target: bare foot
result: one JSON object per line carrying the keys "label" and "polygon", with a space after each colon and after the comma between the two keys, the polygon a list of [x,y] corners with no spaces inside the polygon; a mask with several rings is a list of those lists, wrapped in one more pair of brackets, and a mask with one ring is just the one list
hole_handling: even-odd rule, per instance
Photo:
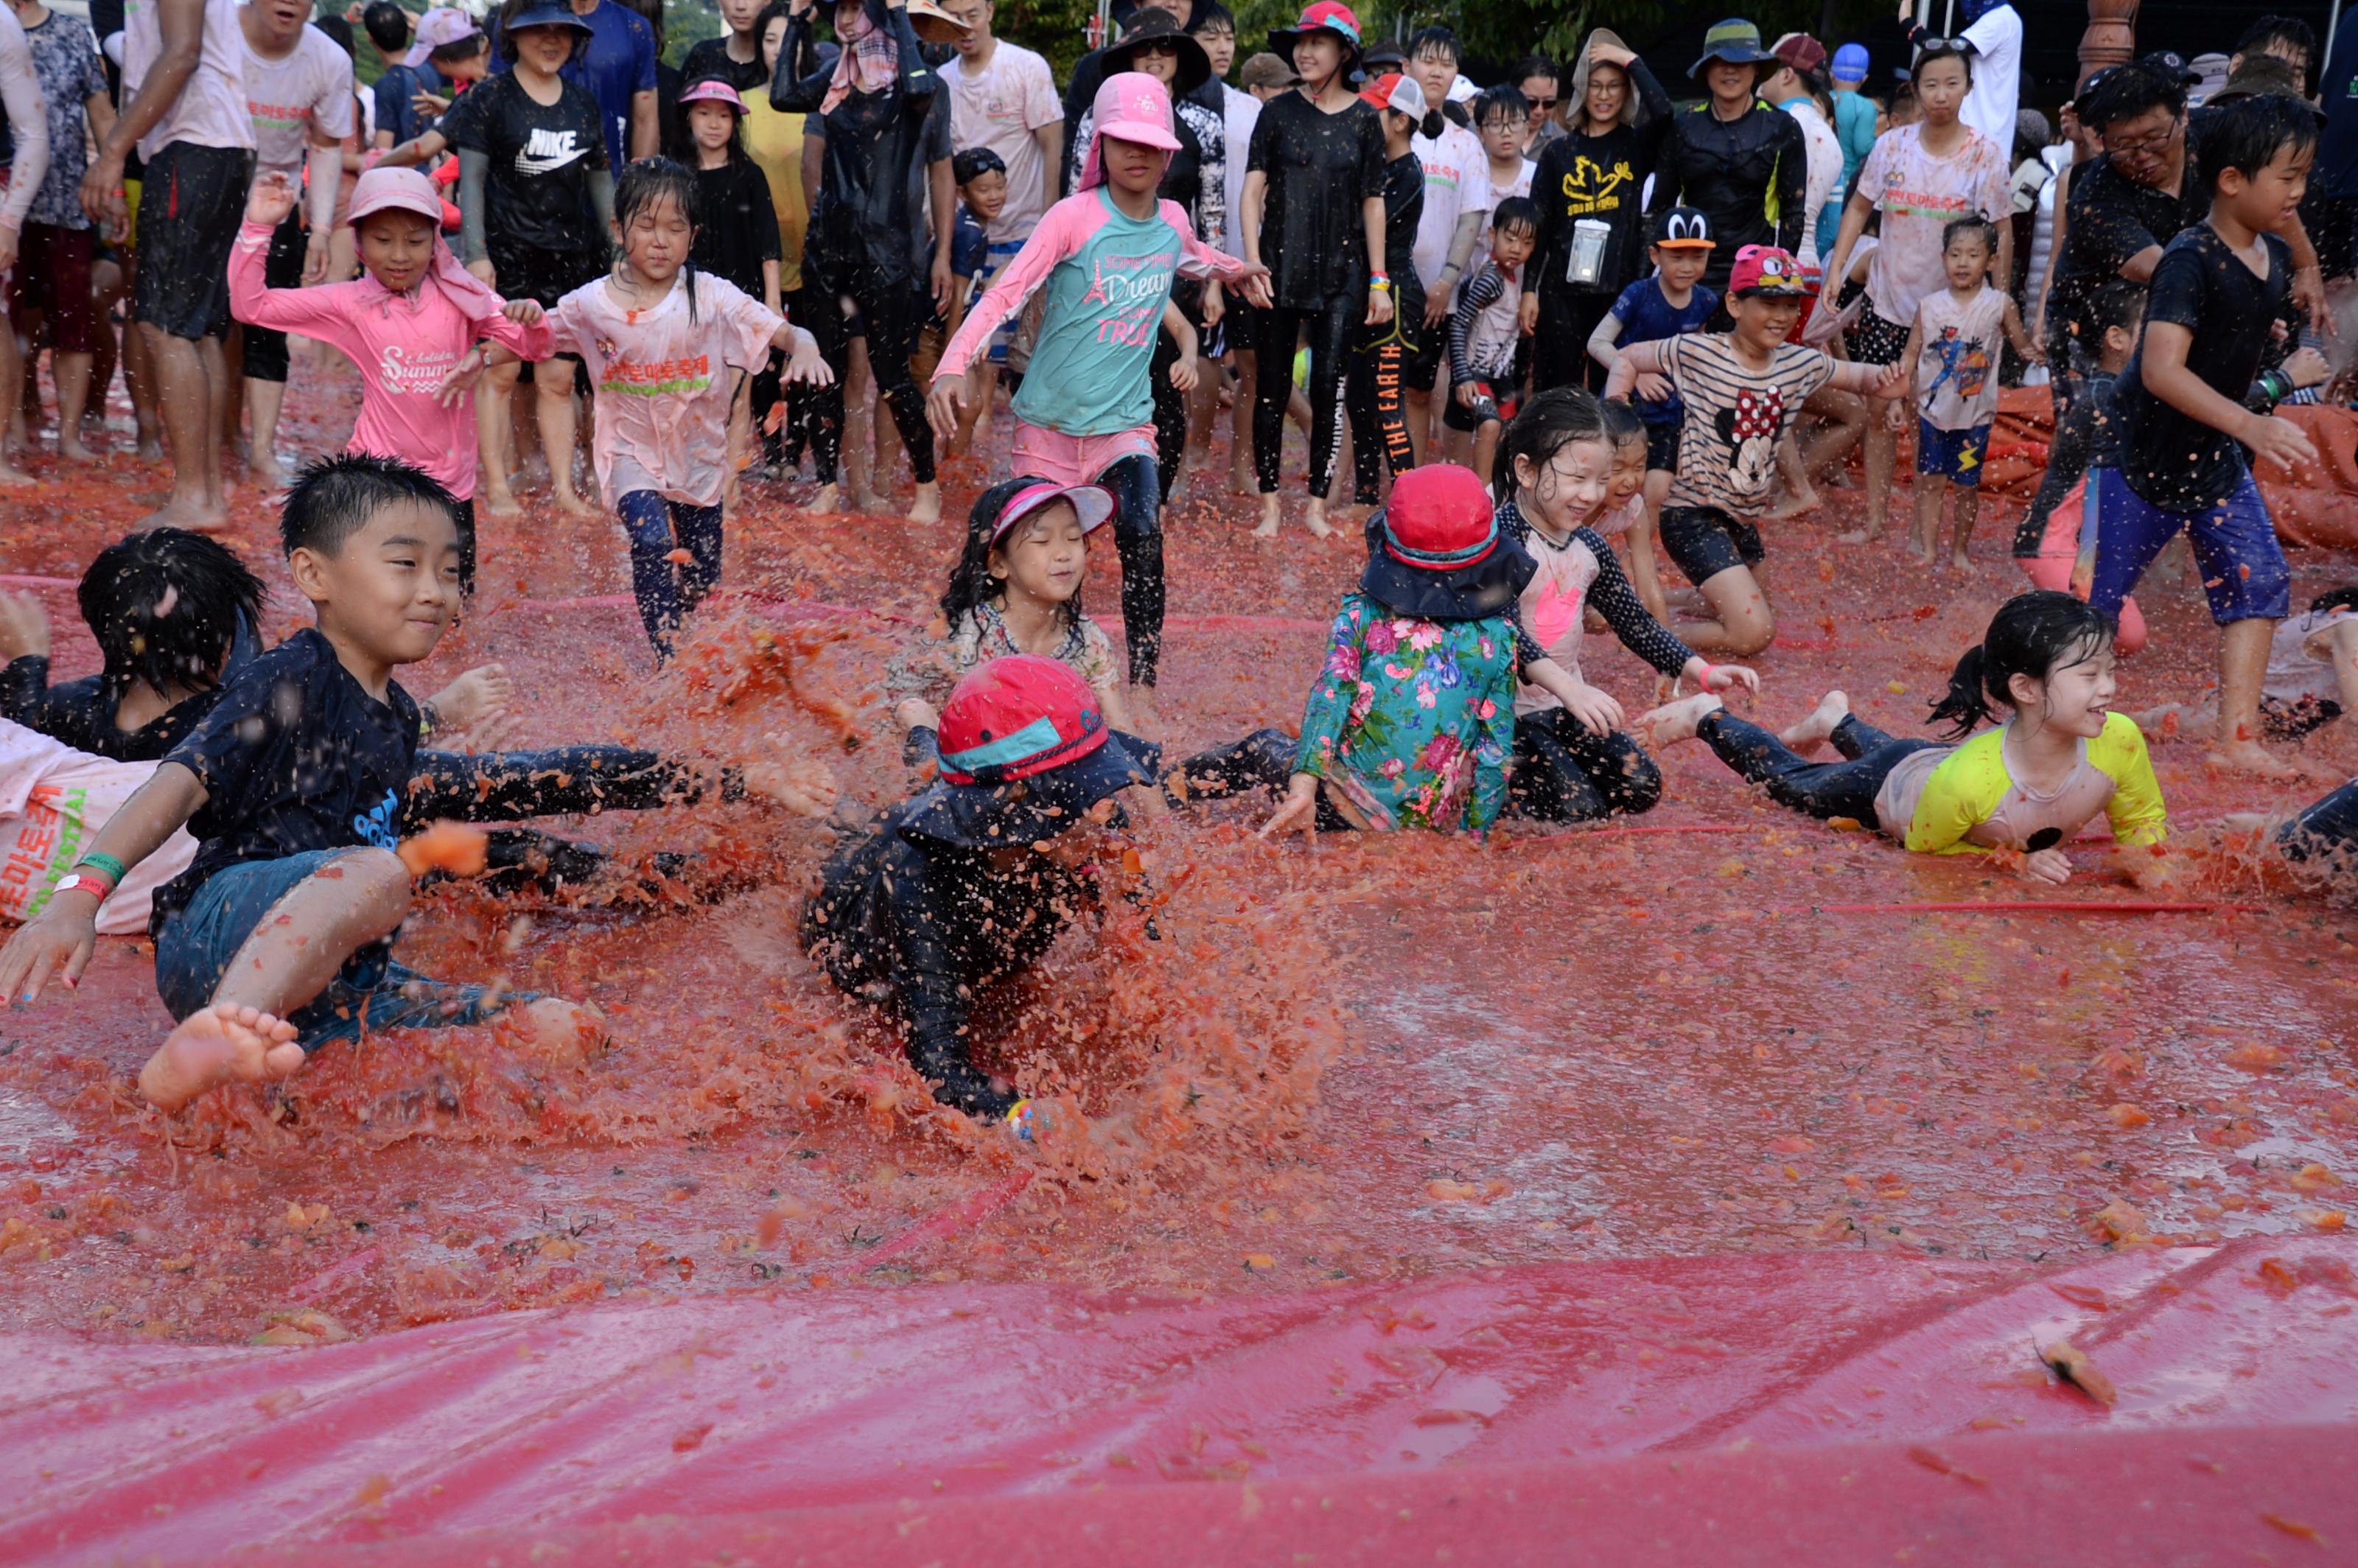
{"label": "bare foot", "polygon": [[1880,539],[1882,531],[1878,528],[1869,527],[1847,532],[1835,535],[1835,543],[1844,545],[1873,544]]}
{"label": "bare foot", "polygon": [[859,491],[852,498],[851,508],[855,513],[870,514],[889,514],[896,509],[890,496],[871,489]]}
{"label": "bare foot", "polygon": [[1703,717],[1723,707],[1718,696],[1703,692],[1653,709],[1633,719],[1631,727],[1650,749],[1659,749],[1694,738]]}
{"label": "bare foot", "polygon": [[1305,525],[1316,539],[1324,540],[1333,536],[1336,531],[1326,521],[1327,502],[1322,497],[1313,497],[1306,507],[1304,517]]}
{"label": "bare foot", "polygon": [[607,1037],[605,1016],[597,1008],[556,998],[544,998],[510,1010],[500,1017],[517,1044],[538,1060],[556,1066],[579,1067]]}
{"label": "bare foot", "polygon": [[1811,713],[1780,733],[1779,740],[1796,753],[1806,755],[1829,739],[1851,710],[1846,694],[1838,689],[1828,692]]}
{"label": "bare foot", "polygon": [[60,427],[58,444],[59,455],[67,460],[77,462],[87,462],[94,460],[95,453],[81,440],[80,432]]}
{"label": "bare foot", "polygon": [[1798,488],[1791,491],[1766,514],[1769,520],[1782,520],[1816,511],[1823,505],[1823,498],[1812,489]]}
{"label": "bare foot", "polygon": [[908,514],[908,521],[923,526],[939,523],[941,516],[941,497],[940,487],[937,481],[917,484],[914,502]]}
{"label": "bare foot", "polygon": [[1229,490],[1232,494],[1242,496],[1253,494],[1257,489],[1257,478],[1249,467],[1236,467],[1231,470],[1229,480]]}
{"label": "bare foot", "polygon": [[278,491],[286,485],[285,469],[276,461],[275,455],[266,449],[262,449],[249,461],[247,467],[248,476],[257,488],[266,492]]}
{"label": "bare foot", "polygon": [[822,486],[811,503],[804,510],[814,514],[834,514],[843,510],[843,501],[838,483],[829,483]]}
{"label": "bare foot", "polygon": [[2219,827],[2225,832],[2237,835],[2256,833],[2266,827],[2272,819],[2266,813],[2230,813],[2220,820]]}
{"label": "bare foot", "polygon": [[1923,565],[1930,566],[1935,563],[1936,552],[1918,539],[1911,537],[1907,546],[1907,552],[1911,558]]}
{"label": "bare foot", "polygon": [[256,1082],[284,1078],[299,1069],[307,1058],[300,1045],[294,1044],[295,1026],[253,1008],[221,1002],[196,1012],[179,1023],[141,1069],[138,1083],[143,1096],[164,1111],[174,1112],[211,1088],[231,1082]]}
{"label": "bare foot", "polygon": [[593,517],[597,515],[597,510],[587,503],[577,492],[568,486],[553,487],[553,498],[559,510],[569,515],[580,517]]}
{"label": "bare foot", "polygon": [[2219,770],[2280,779],[2299,777],[2301,772],[2296,765],[2269,752],[2256,741],[2244,740],[2224,741],[2214,746],[2205,758],[2206,765]]}
{"label": "bare foot", "polygon": [[135,456],[137,460],[151,463],[160,461],[166,457],[159,430],[154,427],[139,430],[135,449]]}
{"label": "bare foot", "polygon": [[477,495],[478,510],[482,515],[503,517],[521,516],[524,509],[511,492],[503,486],[488,485]]}
{"label": "bare foot", "polygon": [[1261,521],[1251,532],[1251,536],[1260,539],[1273,539],[1278,535],[1281,521],[1280,499],[1274,492],[1261,496]]}
{"label": "bare foot", "polygon": [[1968,554],[1963,551],[1956,551],[1952,553],[1951,563],[1953,568],[1961,572],[1968,572],[1972,570],[1972,563]]}
{"label": "bare foot", "polygon": [[33,477],[19,470],[0,459],[0,486],[21,487],[33,485],[36,481]]}
{"label": "bare foot", "polygon": [[176,527],[201,533],[218,533],[226,529],[230,521],[226,507],[219,504],[209,506],[186,504],[175,500],[168,500],[162,506],[133,524],[133,532],[142,532],[161,527]]}

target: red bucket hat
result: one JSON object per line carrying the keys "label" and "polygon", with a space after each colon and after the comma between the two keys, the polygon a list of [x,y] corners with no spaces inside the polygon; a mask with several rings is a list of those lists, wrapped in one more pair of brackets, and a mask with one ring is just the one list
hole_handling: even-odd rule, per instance
{"label": "red bucket hat", "polygon": [[1535,573],[1535,562],[1498,529],[1492,499],[1477,475],[1461,465],[1441,463],[1416,468],[1396,479],[1387,507],[1368,525],[1369,562],[1362,577],[1361,591],[1399,613],[1433,620],[1474,620],[1502,613]]}

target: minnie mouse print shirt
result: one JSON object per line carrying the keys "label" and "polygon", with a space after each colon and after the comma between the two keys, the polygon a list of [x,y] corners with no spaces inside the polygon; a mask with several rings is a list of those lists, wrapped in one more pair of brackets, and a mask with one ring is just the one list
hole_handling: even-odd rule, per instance
{"label": "minnie mouse print shirt", "polygon": [[1806,400],[1834,376],[1835,362],[1817,351],[1789,343],[1778,345],[1766,370],[1754,370],[1741,361],[1729,334],[1701,334],[1664,340],[1660,350],[1664,368],[1685,407],[1678,466],[1667,501],[1670,505],[1715,508],[1737,518],[1754,519],[1767,508],[1774,490],[1776,443]]}

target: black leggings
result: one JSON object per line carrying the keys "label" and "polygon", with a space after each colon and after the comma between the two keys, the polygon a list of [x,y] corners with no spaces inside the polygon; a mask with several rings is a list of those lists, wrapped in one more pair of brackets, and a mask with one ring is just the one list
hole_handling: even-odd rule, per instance
{"label": "black leggings", "polygon": [[812,286],[817,305],[802,324],[811,330],[836,379],[812,400],[812,442],[820,483],[836,483],[845,413],[844,384],[849,366],[849,331],[838,299],[850,299],[863,319],[871,372],[899,430],[918,483],[931,483],[936,476],[932,433],[910,363],[919,332],[932,311],[931,301],[913,281],[862,266],[846,270],[847,281],[829,288]]}
{"label": "black leggings", "polygon": [[2358,850],[2358,782],[2353,782],[2319,800],[2277,831],[2277,841],[2286,859],[2296,861],[2331,856],[2348,857]]}
{"label": "black leggings", "polygon": [[[1189,756],[1173,772],[1174,784],[1166,786],[1166,794],[1177,802],[1188,799],[1218,799],[1260,791],[1282,796],[1289,786],[1300,743],[1273,728],[1252,732],[1239,741]],[[1347,830],[1352,826],[1329,802],[1322,787],[1318,798],[1315,824],[1320,831]]]}
{"label": "black leggings", "polygon": [[1832,742],[1846,760],[1839,762],[1812,762],[1795,753],[1772,733],[1720,708],[1704,716],[1697,733],[1727,766],[1763,789],[1779,805],[1822,820],[1840,816],[1868,825],[1877,822],[1876,796],[1893,769],[1907,756],[1942,743],[1928,740],[1894,740],[1850,715],[1833,732]]}
{"label": "black leggings", "polygon": [[1112,524],[1121,567],[1121,597],[1130,683],[1152,688],[1157,682],[1166,602],[1163,542],[1159,523],[1160,505],[1168,482],[1158,485],[1156,460],[1142,454],[1134,454],[1117,462],[1099,475],[1097,481],[1112,491],[1119,503]]}
{"label": "black leggings", "polygon": [[1379,342],[1356,344],[1347,367],[1346,395],[1351,431],[1357,503],[1370,505],[1378,502],[1381,466],[1387,464],[1395,479],[1416,465],[1404,401],[1403,368],[1411,345],[1389,325],[1369,330],[1383,333]]}
{"label": "black leggings", "polygon": [[[1184,460],[1187,433],[1187,396],[1173,384],[1170,373],[1181,355],[1179,342],[1167,328],[1160,328],[1150,371],[1153,402],[1153,422],[1156,432],[1161,502],[1167,504]],[[1174,288],[1172,299],[1197,330],[1200,345],[1204,331],[1201,319],[1202,288],[1191,280],[1184,280]],[[1207,361],[1203,363],[1202,373],[1217,373]]]}
{"label": "black leggings", "polygon": [[1596,735],[1566,710],[1555,708],[1517,718],[1515,762],[1509,783],[1509,806],[1525,816],[1546,821],[1587,821],[1617,814],[1639,814],[1650,810],[1660,801],[1662,786],[1661,772],[1633,738],[1621,730]]}
{"label": "black leggings", "polygon": [[1341,394],[1346,367],[1346,353],[1354,327],[1364,319],[1363,297],[1342,292],[1314,309],[1277,308],[1260,313],[1252,432],[1254,465],[1260,493],[1272,494],[1278,492],[1285,413],[1293,387],[1293,370],[1297,337],[1306,327],[1310,357],[1307,393],[1312,409],[1308,491],[1314,498],[1325,498],[1331,485],[1343,415]]}
{"label": "black leggings", "polygon": [[[654,752],[609,745],[580,745],[536,751],[465,754],[421,750],[405,808],[404,827],[412,831],[438,817],[498,823],[538,816],[591,814],[612,809],[649,809],[671,804],[693,804],[702,797],[713,775]],[[503,827],[488,834],[486,881],[495,892],[528,885],[552,893],[564,884],[590,882],[603,870],[609,855],[600,848],[534,829]],[[742,781],[734,769],[720,769],[717,776],[721,799],[743,799]],[[657,856],[658,867],[680,864],[680,857]]]}

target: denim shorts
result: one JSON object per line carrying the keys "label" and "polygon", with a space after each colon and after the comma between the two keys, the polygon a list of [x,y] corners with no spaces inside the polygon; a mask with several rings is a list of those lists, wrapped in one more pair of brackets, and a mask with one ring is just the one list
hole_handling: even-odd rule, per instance
{"label": "denim shorts", "polygon": [[[236,864],[206,880],[183,909],[168,918],[156,938],[157,982],[160,998],[177,1021],[211,1005],[222,978],[250,935],[298,883],[352,849],[336,849]],[[434,982],[391,960],[390,939],[363,947],[351,957],[318,998],[287,1016],[307,1054],[334,1041],[357,1041],[366,1027],[380,1029],[463,1026],[483,1022],[513,1001],[532,1000],[534,992],[493,994],[486,987]]]}

